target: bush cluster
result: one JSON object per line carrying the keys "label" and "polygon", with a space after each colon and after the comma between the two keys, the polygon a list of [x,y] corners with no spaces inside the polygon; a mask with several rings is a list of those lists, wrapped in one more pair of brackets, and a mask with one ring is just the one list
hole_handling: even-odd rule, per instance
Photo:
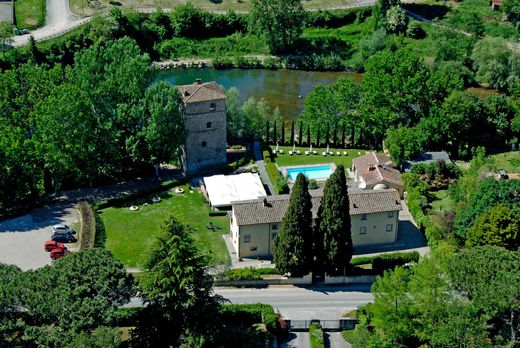
{"label": "bush cluster", "polygon": [[420,179],[426,182],[430,186],[436,189],[442,189],[446,188],[462,175],[462,171],[456,164],[452,163],[447,163],[443,161],[435,161],[437,162],[425,163],[420,163],[415,165],[411,168],[411,172],[420,175]]}
{"label": "bush cluster", "polygon": [[227,323],[242,326],[250,326],[259,323],[263,323],[268,331],[269,332],[274,335],[279,336],[283,334],[282,329],[278,320],[278,316],[271,305],[256,303],[258,304],[232,304],[221,306],[221,313],[223,317],[223,321]]}
{"label": "bush cluster", "polygon": [[382,254],[375,257],[372,261],[372,269],[375,274],[382,275],[385,271],[394,269],[399,266],[402,266],[408,263],[413,262],[418,262],[420,254],[416,251],[411,252],[399,252],[386,254]]}
{"label": "bush cluster", "polygon": [[94,246],[95,241],[96,227],[96,221],[95,214],[91,206],[85,201],[80,201],[77,205],[79,212],[81,216],[81,227],[79,233],[79,250],[83,250]]}
{"label": "bush cluster", "polygon": [[305,27],[333,28],[336,28],[356,22],[362,22],[366,19],[371,16],[373,10],[369,7],[361,7],[359,8],[332,11],[326,10],[307,12],[305,23]]}

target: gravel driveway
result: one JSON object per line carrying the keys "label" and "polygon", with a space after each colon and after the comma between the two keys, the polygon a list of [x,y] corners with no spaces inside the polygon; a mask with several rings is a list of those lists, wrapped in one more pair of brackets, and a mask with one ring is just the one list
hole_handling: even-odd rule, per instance
{"label": "gravel driveway", "polygon": [[79,217],[74,204],[60,204],[39,209],[20,217],[0,222],[0,263],[13,264],[19,266],[22,270],[35,269],[52,263],[48,253],[43,250],[45,241],[50,239],[52,232],[52,225],[62,223],[69,225],[78,221]]}

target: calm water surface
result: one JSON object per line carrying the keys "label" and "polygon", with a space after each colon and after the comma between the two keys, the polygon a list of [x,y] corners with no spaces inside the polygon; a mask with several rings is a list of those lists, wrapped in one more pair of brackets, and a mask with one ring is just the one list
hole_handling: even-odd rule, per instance
{"label": "calm water surface", "polygon": [[362,79],[360,74],[345,72],[326,72],[291,70],[235,69],[220,70],[208,69],[189,69],[187,70],[172,70],[159,72],[158,80],[165,80],[174,85],[190,84],[194,82],[196,78],[200,78],[204,81],[215,81],[227,88],[234,87],[238,88],[243,102],[253,96],[257,100],[264,97],[273,110],[277,105],[285,119],[293,119],[299,116],[303,109],[305,96],[309,93],[314,85],[321,84],[325,85],[334,83],[340,77],[349,77],[358,83]]}

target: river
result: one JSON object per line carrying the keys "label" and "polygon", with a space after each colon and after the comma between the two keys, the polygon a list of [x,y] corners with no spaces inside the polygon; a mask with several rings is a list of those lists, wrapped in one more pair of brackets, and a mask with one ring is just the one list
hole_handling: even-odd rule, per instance
{"label": "river", "polygon": [[295,70],[235,69],[218,70],[210,69],[188,69],[186,70],[176,70],[160,71],[157,80],[165,80],[174,85],[190,84],[194,82],[196,78],[200,78],[204,81],[215,81],[226,88],[235,87],[240,91],[242,102],[252,97],[258,100],[263,97],[273,110],[277,105],[284,119],[296,119],[303,110],[305,97],[311,90],[314,85],[321,84],[326,85],[334,83],[340,77],[349,77],[358,83],[362,79],[360,74],[348,72],[328,72]]}

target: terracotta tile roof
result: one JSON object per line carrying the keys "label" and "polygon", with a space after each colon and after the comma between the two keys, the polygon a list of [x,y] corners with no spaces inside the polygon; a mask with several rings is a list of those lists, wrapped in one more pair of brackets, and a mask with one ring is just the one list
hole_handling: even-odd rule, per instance
{"label": "terracotta tile roof", "polygon": [[[283,217],[288,208],[290,195],[278,195],[252,200],[236,202],[232,202],[233,211],[238,225],[249,225],[271,223],[280,223],[283,219]],[[378,190],[373,191],[367,190],[349,190],[350,210],[350,215],[355,215],[403,210],[401,204],[398,191],[394,189]],[[319,207],[321,203],[321,198],[323,194],[323,190],[311,190],[312,210],[313,218],[316,218]]]}
{"label": "terracotta tile roof", "polygon": [[393,167],[393,163],[390,158],[383,154],[375,153],[372,153],[353,159],[353,168],[358,171],[367,185],[377,184],[382,181],[392,182],[400,185],[404,185],[399,170]]}
{"label": "terracotta tile roof", "polygon": [[186,103],[191,103],[198,102],[207,101],[226,98],[223,87],[214,82],[200,83],[196,83],[189,85],[176,86],[178,89],[185,104]]}

